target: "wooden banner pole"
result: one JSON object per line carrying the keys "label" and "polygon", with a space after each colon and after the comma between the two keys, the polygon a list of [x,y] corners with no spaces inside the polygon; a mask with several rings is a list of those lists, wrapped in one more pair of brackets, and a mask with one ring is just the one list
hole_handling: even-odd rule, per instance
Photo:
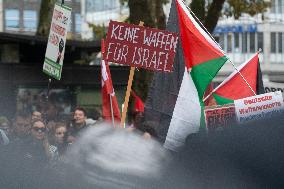
{"label": "wooden banner pole", "polygon": [[[129,76],[127,89],[126,93],[125,98],[123,109],[121,120],[121,127],[124,127],[124,123],[125,123],[126,116],[129,100],[132,84],[133,79],[135,71],[135,67],[131,67]],[[143,26],[144,24],[144,22],[140,21],[139,26]]]}

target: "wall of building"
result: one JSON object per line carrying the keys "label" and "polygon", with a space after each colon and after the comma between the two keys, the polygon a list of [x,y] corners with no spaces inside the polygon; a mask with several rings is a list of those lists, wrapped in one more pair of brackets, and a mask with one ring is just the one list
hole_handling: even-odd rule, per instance
{"label": "wall of building", "polygon": [[3,0],[0,0],[0,32],[3,32]]}
{"label": "wall of building", "polygon": [[[215,28],[214,35],[221,46],[230,58],[232,62],[238,65],[244,62],[258,50],[261,49],[260,60],[261,68],[265,78],[277,82],[284,82],[284,8],[284,4],[283,0],[272,0],[272,6],[266,13],[257,15],[253,17],[244,14],[240,18],[236,20],[232,18],[223,17],[219,19],[217,27]],[[215,81],[221,81],[234,70],[233,66],[229,63],[223,67]]]}
{"label": "wall of building", "polygon": [[108,26],[109,21],[112,20],[119,21],[123,21],[128,17],[129,13],[129,11],[127,7],[120,4],[119,0],[103,0],[105,1],[97,0],[82,0],[81,3],[83,8],[82,9],[82,17],[83,21],[82,28],[82,38],[88,39],[91,38],[95,37],[91,29],[88,25],[88,23],[99,26]]}
{"label": "wall of building", "polygon": [[[34,35],[36,31],[39,19],[39,15],[40,7],[41,0],[1,0],[0,3],[3,8],[2,15],[2,19],[0,18],[3,23],[3,30],[1,31],[8,32],[19,32],[23,34],[29,34]],[[70,32],[68,36],[70,38],[76,39],[81,38],[81,0],[75,0],[71,1],[66,1],[65,5],[72,7],[72,23],[70,28]]]}

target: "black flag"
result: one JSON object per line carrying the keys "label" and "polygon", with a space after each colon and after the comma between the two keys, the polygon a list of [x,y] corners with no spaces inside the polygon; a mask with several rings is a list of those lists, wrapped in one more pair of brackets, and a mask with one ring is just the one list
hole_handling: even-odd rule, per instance
{"label": "black flag", "polygon": [[[168,130],[176,102],[183,77],[185,68],[184,63],[183,54],[181,44],[179,39],[179,41],[175,58],[173,72],[171,73],[164,73],[160,72],[154,73],[153,80],[149,90],[148,96],[146,100],[145,107],[145,120],[149,121],[153,121],[160,141],[164,142],[167,135]],[[179,33],[179,24],[176,6],[176,1],[173,0],[171,4],[170,14],[168,20],[166,28],[167,31]]]}

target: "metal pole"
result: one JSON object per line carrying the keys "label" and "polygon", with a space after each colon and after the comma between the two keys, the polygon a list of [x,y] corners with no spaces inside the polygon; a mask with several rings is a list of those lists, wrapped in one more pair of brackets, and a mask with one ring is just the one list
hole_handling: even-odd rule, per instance
{"label": "metal pole", "polygon": [[47,89],[46,100],[48,104],[49,96],[50,86],[51,82],[51,78],[49,78],[48,83]]}
{"label": "metal pole", "polygon": [[114,118],[113,107],[112,102],[112,98],[111,94],[109,94],[110,100],[111,111],[112,121],[113,127],[115,127]]}

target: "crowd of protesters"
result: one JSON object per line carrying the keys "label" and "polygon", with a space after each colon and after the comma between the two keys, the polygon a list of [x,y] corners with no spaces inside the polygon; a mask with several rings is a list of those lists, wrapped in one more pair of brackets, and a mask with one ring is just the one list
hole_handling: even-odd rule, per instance
{"label": "crowd of protesters", "polygon": [[[102,118],[95,120],[87,117],[87,113],[85,109],[81,107],[76,107],[72,115],[54,119],[50,119],[50,116],[46,116],[43,112],[35,111],[28,113],[21,112],[16,114],[12,121],[10,121],[5,117],[0,117],[0,148],[5,145],[15,149],[20,148],[25,157],[29,158],[33,161],[45,163],[60,160],[64,160],[64,155],[69,146],[76,142],[82,131],[89,127],[95,126],[98,123],[103,122]],[[128,127],[127,131],[133,132],[141,134],[143,138],[148,139],[157,136],[153,126],[149,123],[144,121],[143,116],[143,112],[133,111],[131,115],[132,119],[132,124]]]}
{"label": "crowd of protesters", "polygon": [[13,149],[16,152],[18,148],[21,150],[23,156],[30,159],[34,162],[46,163],[50,161],[54,161],[62,159],[65,152],[69,145],[75,142],[81,131],[90,126],[92,126],[97,122],[94,120],[87,119],[87,115],[85,109],[78,107],[74,110],[73,115],[70,120],[65,119],[51,120],[47,121],[47,120],[43,118],[43,114],[38,111],[33,111],[30,115],[25,113],[17,113],[11,123],[9,121],[7,118],[3,117],[0,118],[0,131],[1,135],[0,138],[2,146],[5,145],[9,148]]}

